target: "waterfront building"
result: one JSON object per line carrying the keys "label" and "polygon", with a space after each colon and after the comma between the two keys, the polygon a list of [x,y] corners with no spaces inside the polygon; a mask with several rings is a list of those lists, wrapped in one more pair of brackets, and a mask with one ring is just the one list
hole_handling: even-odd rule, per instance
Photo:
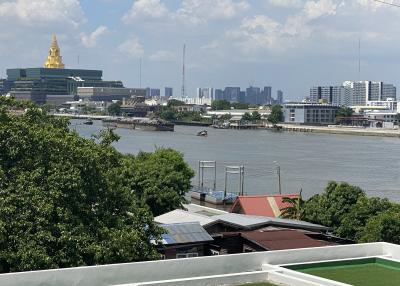
{"label": "waterfront building", "polygon": [[196,94],[197,98],[201,98],[214,100],[214,89],[210,87],[205,87],[207,88],[197,88]]}
{"label": "waterfront building", "polygon": [[326,125],[335,123],[336,115],[340,107],[336,105],[327,104],[311,103],[307,103],[304,102],[300,103],[288,103],[284,104],[283,112],[284,114],[284,123],[309,124]]}
{"label": "waterfront building", "polygon": [[88,101],[106,101],[110,102],[116,100],[121,100],[124,98],[130,98],[134,97],[139,96],[145,97],[146,93],[146,89],[136,88],[126,88],[104,87],[78,87],[77,95],[81,99]]}
{"label": "waterfront building", "polygon": [[7,81],[9,84],[10,94],[17,99],[31,100],[39,104],[44,104],[48,95],[77,95],[77,87],[123,87],[122,81],[102,81],[102,70],[96,70],[70,69],[65,69],[57,42],[55,36],[53,37],[48,57],[43,68],[21,68],[7,69]]}
{"label": "waterfront building", "polygon": [[171,87],[165,87],[164,95],[166,98],[170,98],[173,97],[173,88]]}

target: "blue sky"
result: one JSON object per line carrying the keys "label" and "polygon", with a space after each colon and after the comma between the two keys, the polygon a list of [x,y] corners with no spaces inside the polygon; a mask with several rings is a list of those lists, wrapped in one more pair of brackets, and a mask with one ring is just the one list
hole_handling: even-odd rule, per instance
{"label": "blue sky", "polygon": [[[0,22],[2,26],[0,33],[0,75],[4,77],[6,68],[41,66],[46,58],[52,32],[57,35],[66,67],[102,69],[106,80],[121,79],[127,87],[139,87],[139,59],[142,58],[142,86],[158,87],[173,86],[175,95],[180,94],[181,82],[182,48],[184,42],[187,46],[186,73],[188,95],[194,95],[196,87],[255,86],[272,85],[275,94],[277,89],[283,89],[286,99],[300,99],[308,95],[308,89],[313,85],[338,84],[345,80],[380,80],[398,85],[400,69],[400,20],[400,8],[384,5],[372,0],[136,0],[0,0]],[[361,75],[358,74],[358,42],[361,38]],[[400,0],[389,0],[388,2],[400,4]]]}

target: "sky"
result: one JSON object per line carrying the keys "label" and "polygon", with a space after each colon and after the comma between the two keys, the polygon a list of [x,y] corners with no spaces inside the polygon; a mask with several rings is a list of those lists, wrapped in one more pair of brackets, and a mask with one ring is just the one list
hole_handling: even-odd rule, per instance
{"label": "sky", "polygon": [[[282,89],[286,100],[299,100],[308,95],[310,87],[316,85],[335,85],[347,80],[371,80],[388,82],[399,86],[400,62],[400,8],[368,0],[82,0],[0,0],[0,77],[6,77],[6,68],[42,66],[47,56],[52,34],[57,36],[66,68],[102,69],[104,80],[122,80],[126,87],[140,87],[139,63],[142,58],[142,87],[162,88],[162,94],[165,86],[174,87],[174,96],[179,96],[182,83],[182,47],[186,43],[186,88],[188,96],[194,96],[197,87],[207,87],[222,88],[226,86],[272,86],[274,96],[277,89]],[[359,54],[359,38],[361,43],[361,73],[358,68]],[[400,4],[400,0],[386,0],[394,4]]]}

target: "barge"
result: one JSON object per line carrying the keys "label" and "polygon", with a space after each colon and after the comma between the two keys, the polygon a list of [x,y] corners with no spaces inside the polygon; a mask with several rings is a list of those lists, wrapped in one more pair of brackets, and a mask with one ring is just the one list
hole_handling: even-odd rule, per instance
{"label": "barge", "polygon": [[115,118],[111,119],[103,119],[103,126],[114,128],[121,128],[138,130],[153,131],[174,131],[174,124],[160,119],[136,118]]}

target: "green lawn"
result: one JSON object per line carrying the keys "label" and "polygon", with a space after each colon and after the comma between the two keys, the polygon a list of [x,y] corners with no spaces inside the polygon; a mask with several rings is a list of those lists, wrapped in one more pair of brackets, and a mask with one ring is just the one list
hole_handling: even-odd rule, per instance
{"label": "green lawn", "polygon": [[330,267],[312,268],[301,270],[301,272],[349,284],[356,286],[400,286],[400,271],[392,267],[378,264],[370,263],[372,264],[366,264],[337,267]]}

